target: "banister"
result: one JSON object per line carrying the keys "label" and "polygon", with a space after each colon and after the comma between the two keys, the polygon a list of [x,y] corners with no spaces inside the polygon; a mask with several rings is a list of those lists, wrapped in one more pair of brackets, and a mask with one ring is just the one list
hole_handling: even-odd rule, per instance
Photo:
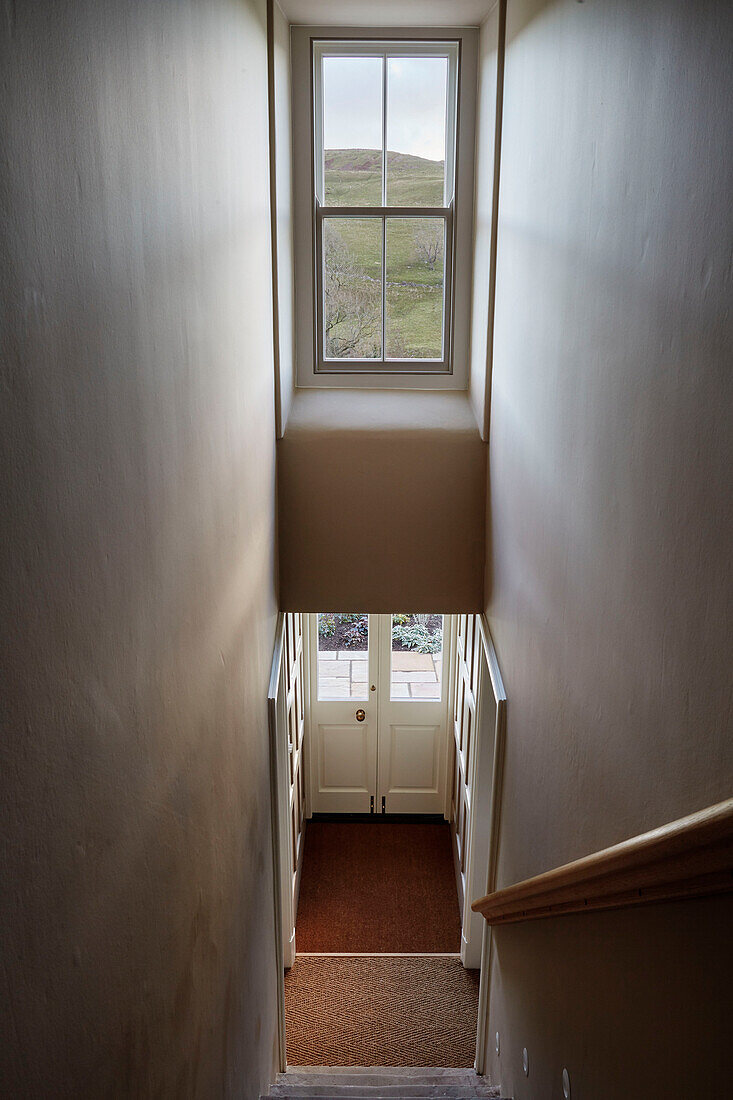
{"label": "banister", "polygon": [[619,908],[655,902],[733,892],[733,797],[705,809],[582,858],[489,894],[473,902],[472,909],[482,914],[490,925],[498,925],[581,911]]}

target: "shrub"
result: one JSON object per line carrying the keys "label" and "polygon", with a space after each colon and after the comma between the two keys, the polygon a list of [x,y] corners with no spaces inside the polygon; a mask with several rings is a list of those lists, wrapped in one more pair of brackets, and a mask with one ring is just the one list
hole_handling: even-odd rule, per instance
{"label": "shrub", "polygon": [[320,614],[318,621],[318,632],[321,637],[331,637],[335,634],[337,616],[333,614]]}
{"label": "shrub", "polygon": [[392,635],[393,639],[407,648],[420,653],[436,653],[442,649],[442,631],[431,633],[425,624],[418,621],[403,624],[397,623],[393,624]]}

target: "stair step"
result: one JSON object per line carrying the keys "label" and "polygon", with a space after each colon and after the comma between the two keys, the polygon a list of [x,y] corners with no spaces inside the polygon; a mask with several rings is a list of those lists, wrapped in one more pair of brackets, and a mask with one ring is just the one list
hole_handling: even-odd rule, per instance
{"label": "stair step", "polygon": [[[407,1096],[406,1092],[373,1092],[365,1093],[358,1089],[353,1092],[345,1093],[337,1089],[326,1089],[316,1092],[300,1093],[299,1100],[358,1100],[379,1100],[383,1097],[390,1098]],[[477,1093],[473,1092],[467,1092],[461,1089],[454,1089],[449,1092],[438,1093],[439,1100],[475,1100]],[[436,1100],[436,1093],[430,1092],[408,1092],[409,1100]],[[479,1095],[486,1100],[502,1100],[499,1089],[487,1089]],[[269,1092],[264,1100],[268,1100],[277,1093]],[[287,1096],[287,1093],[280,1093],[280,1096]]]}
{"label": "stair step", "polygon": [[386,1084],[418,1084],[474,1085],[485,1087],[487,1083],[485,1078],[479,1077],[472,1068],[408,1067],[292,1067],[284,1074],[278,1074],[276,1084],[350,1084],[355,1083],[367,1085]]}
{"label": "stair step", "polygon": [[382,1081],[372,1084],[352,1080],[348,1082],[325,1081],[317,1084],[301,1084],[289,1083],[277,1084],[271,1088],[269,1095],[273,1097],[339,1097],[345,1100],[355,1097],[364,1098],[368,1097],[379,1098],[399,1097],[440,1098],[488,1097],[497,1094],[485,1086],[477,1085],[473,1083],[417,1082],[410,1084],[406,1082]]}
{"label": "stair step", "polygon": [[501,1100],[500,1090],[468,1068],[412,1067],[301,1067],[295,1066],[279,1076],[267,1095],[274,1100],[330,1100],[389,1100],[402,1097],[408,1100]]}
{"label": "stair step", "polygon": [[269,1097],[276,1098],[294,1097],[299,1099],[317,1097],[322,1098],[333,1098],[337,1097],[341,1100],[387,1100],[391,1098],[416,1098],[420,1100],[473,1100],[498,1096],[498,1091],[487,1089],[477,1089],[471,1086],[385,1085],[369,1087],[357,1084],[345,1086],[325,1085],[309,1088],[305,1086],[276,1086],[270,1089]]}

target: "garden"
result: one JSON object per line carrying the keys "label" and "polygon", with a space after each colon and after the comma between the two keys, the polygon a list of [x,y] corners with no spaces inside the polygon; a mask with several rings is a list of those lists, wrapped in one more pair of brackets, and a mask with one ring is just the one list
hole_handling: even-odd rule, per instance
{"label": "garden", "polygon": [[[432,654],[442,651],[443,616],[439,614],[392,614],[392,652],[412,651],[417,653]],[[368,642],[368,615],[364,613],[319,613],[318,618],[319,652],[330,651],[366,650]]]}

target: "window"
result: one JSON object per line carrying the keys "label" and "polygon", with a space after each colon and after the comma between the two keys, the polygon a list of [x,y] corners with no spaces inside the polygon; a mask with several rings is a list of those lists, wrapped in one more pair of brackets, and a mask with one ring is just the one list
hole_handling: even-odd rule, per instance
{"label": "window", "polygon": [[474,159],[479,30],[472,27],[331,27],[299,25],[291,27],[293,334],[296,388],[466,391],[469,373],[474,227]]}
{"label": "window", "polygon": [[313,40],[313,156],[315,373],[450,373],[452,369],[453,302],[459,42],[359,40]]}

